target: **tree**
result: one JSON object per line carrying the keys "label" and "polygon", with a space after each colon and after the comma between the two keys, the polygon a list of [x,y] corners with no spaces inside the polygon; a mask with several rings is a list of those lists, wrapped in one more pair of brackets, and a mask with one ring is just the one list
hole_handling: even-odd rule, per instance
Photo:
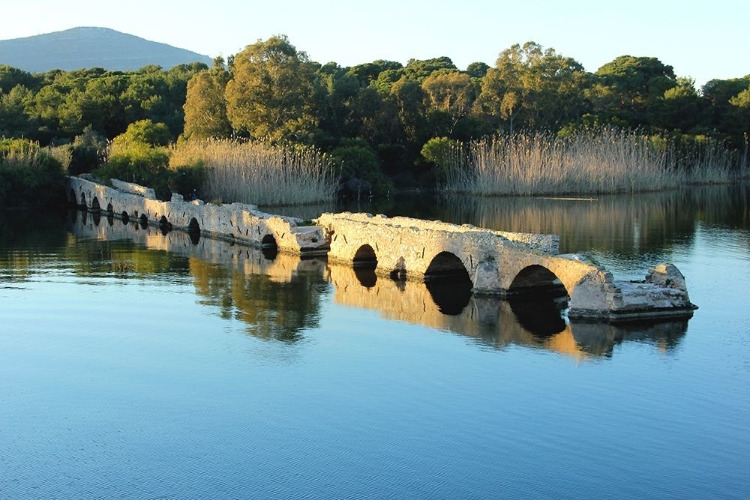
{"label": "tree", "polygon": [[33,124],[25,110],[27,104],[33,100],[32,92],[24,86],[19,84],[12,88],[9,92],[5,93],[0,92],[0,137],[13,137],[20,138],[29,136],[33,129]]}
{"label": "tree", "polygon": [[455,71],[458,69],[449,57],[441,57],[423,60],[410,59],[404,69],[404,75],[407,79],[414,80],[420,83],[435,72],[443,70],[448,71]]}
{"label": "tree", "polygon": [[522,126],[533,128],[556,128],[581,116],[586,109],[582,91],[586,84],[586,77],[582,66],[573,59],[557,54],[554,49],[546,49],[533,42],[528,42],[521,46],[516,44],[500,53],[494,68],[489,68],[483,80],[479,102],[484,111],[497,116],[507,122],[512,133],[519,119]]}
{"label": "tree", "polygon": [[232,78],[226,86],[227,115],[234,129],[255,138],[281,142],[290,140],[298,142],[311,142],[317,123],[315,110],[320,98],[319,87],[316,77],[316,64],[309,61],[306,53],[298,51],[283,34],[251,45],[235,56],[232,71]]}
{"label": "tree", "polygon": [[230,122],[227,116],[226,103],[224,96],[227,83],[229,79],[229,74],[224,68],[223,59],[215,61],[214,66],[211,70],[205,70],[194,75],[188,83],[184,108],[185,118],[184,137],[189,138],[208,139],[206,138],[225,138],[230,136],[232,131]]}
{"label": "tree", "polygon": [[448,133],[452,134],[454,128],[460,119],[468,115],[476,98],[476,89],[468,74],[455,71],[447,72],[434,72],[422,82],[422,88],[427,96],[432,109],[445,113],[451,118]]}
{"label": "tree", "polygon": [[657,104],[666,91],[678,85],[672,66],[666,65],[654,57],[636,57],[624,55],[600,67],[596,74],[598,81],[592,92],[595,113],[603,117],[604,122],[622,123],[632,127],[649,126],[648,110]]}
{"label": "tree", "polygon": [[482,62],[475,62],[467,65],[466,73],[470,75],[473,78],[481,79],[485,76],[490,67],[486,63]]}

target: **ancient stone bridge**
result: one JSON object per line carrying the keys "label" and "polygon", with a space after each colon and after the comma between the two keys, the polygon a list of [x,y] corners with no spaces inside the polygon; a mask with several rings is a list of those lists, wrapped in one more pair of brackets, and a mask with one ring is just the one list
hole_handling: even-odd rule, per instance
{"label": "ancient stone bridge", "polygon": [[540,292],[569,296],[569,317],[602,319],[614,321],[648,318],[689,317],[695,308],[689,300],[684,278],[677,268],[669,264],[653,266],[643,282],[616,281],[609,272],[577,256],[558,254],[558,236],[501,232],[473,227],[401,217],[390,218],[380,215],[342,213],[324,214],[315,221],[316,226],[304,226],[299,219],[265,214],[252,205],[237,204],[213,205],[197,200],[188,203],[178,196],[167,202],[157,200],[152,191],[136,185],[115,182],[113,188],[78,178],[68,178],[69,201],[93,211],[103,211],[114,216],[186,231],[256,247],[275,246],[280,252],[302,255],[328,255],[329,260],[342,262],[355,267],[372,267],[377,274],[395,279],[438,280],[460,279],[477,296],[489,295],[503,298]]}
{"label": "ancient stone bridge", "polygon": [[506,297],[538,291],[567,293],[570,298],[569,316],[580,318],[632,319],[653,316],[679,316],[692,314],[694,306],[690,303],[683,276],[675,266],[664,264],[652,267],[643,283],[615,281],[609,272],[576,256],[558,254],[558,236],[500,232],[468,226],[399,217],[390,218],[380,215],[342,213],[338,214],[323,214],[316,222],[325,229],[325,237],[330,243],[329,259],[352,264],[373,266],[377,274],[428,280],[450,276],[468,276],[474,295],[495,295]]}
{"label": "ancient stone bridge", "polygon": [[327,245],[321,229],[313,226],[299,226],[299,219],[268,214],[259,211],[256,206],[237,203],[220,205],[206,204],[201,200],[185,201],[178,194],[169,202],[157,200],[153,190],[138,185],[112,180],[114,188],[77,177],[68,177],[67,184],[68,201],[92,211],[101,211],[123,219],[170,228],[180,229],[193,233],[258,247],[273,246],[284,253],[317,255],[326,254]]}

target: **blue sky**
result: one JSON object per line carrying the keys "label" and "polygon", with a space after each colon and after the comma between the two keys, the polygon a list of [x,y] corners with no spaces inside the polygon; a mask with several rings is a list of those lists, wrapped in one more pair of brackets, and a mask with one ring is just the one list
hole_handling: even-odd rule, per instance
{"label": "blue sky", "polygon": [[105,27],[212,56],[235,54],[247,45],[276,34],[286,34],[294,45],[320,63],[334,61],[345,66],[385,59],[406,63],[408,59],[449,56],[460,69],[477,60],[493,65],[499,53],[513,44],[532,40],[580,62],[591,72],[620,55],[651,56],[673,66],[677,75],[695,78],[697,87],[712,78],[735,78],[750,74],[750,1],[722,0],[701,3],[633,0],[628,2],[582,1],[554,1],[516,2],[464,0],[380,0],[372,2],[329,0],[244,1],[214,0],[103,2],[99,0],[35,0],[29,3],[11,2],[1,10],[0,39],[24,37],[81,26]]}

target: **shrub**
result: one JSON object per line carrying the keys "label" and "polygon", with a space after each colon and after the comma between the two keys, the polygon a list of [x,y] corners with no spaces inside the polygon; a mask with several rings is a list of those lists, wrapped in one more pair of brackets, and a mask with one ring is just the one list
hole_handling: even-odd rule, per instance
{"label": "shrub", "polygon": [[377,154],[363,139],[351,139],[345,141],[330,153],[341,173],[340,181],[343,189],[354,194],[370,193],[375,194],[385,194],[394,189],[390,180],[382,172]]}
{"label": "shrub", "polygon": [[0,140],[0,207],[43,206],[55,203],[61,203],[65,198],[63,186],[64,177],[62,164],[51,155],[49,149],[41,148],[38,143],[20,139]]}

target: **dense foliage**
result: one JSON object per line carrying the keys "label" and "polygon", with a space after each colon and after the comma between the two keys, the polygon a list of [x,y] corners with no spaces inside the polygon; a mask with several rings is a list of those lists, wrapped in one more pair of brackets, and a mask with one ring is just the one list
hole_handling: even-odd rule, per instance
{"label": "dense foliage", "polygon": [[63,165],[44,148],[40,147],[38,143],[20,139],[1,139],[0,144],[0,207],[6,208],[10,207],[39,206],[64,201],[63,182]]}
{"label": "dense foliage", "polygon": [[[85,133],[112,140],[143,119],[164,126],[162,140],[248,138],[275,144],[301,143],[330,154],[340,166],[341,185],[352,191],[381,191],[432,183],[442,175],[436,151],[455,141],[467,142],[499,134],[541,132],[566,136],[582,130],[614,126],[685,143],[710,137],[730,149],[747,155],[747,135],[750,130],[750,77],[710,81],[697,90],[692,80],[675,75],[672,67],[652,57],[621,56],[589,73],[577,61],[532,42],[502,50],[493,66],[478,62],[461,71],[446,57],[402,63],[380,60],[345,68],[333,62],[322,65],[312,61],[281,35],[250,45],[226,62],[218,57],[211,69],[200,63],[178,66],[167,71],[153,65],[134,72],[109,72],[98,68],[30,74],[7,66],[0,66],[0,137],[33,139],[43,145],[80,142]],[[136,172],[145,161],[154,172],[166,164],[161,143],[144,146],[140,140],[123,155],[112,153],[110,170]]]}

